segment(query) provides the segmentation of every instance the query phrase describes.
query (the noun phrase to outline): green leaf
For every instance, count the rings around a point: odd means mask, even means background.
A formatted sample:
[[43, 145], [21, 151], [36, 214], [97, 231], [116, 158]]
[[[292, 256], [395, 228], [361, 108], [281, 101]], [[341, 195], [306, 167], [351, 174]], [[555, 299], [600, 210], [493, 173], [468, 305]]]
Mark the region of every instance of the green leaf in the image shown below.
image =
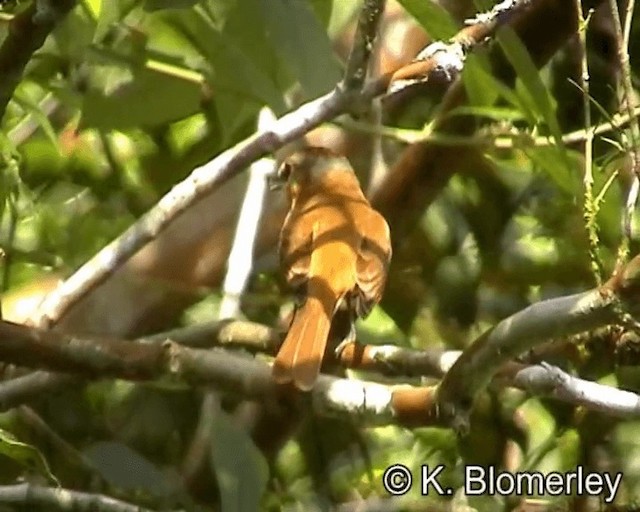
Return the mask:
[[[493, 76], [484, 65], [475, 65], [473, 57], [465, 63], [465, 70], [463, 73], [463, 79], [468, 92], [473, 100], [473, 104], [486, 105], [495, 103], [495, 99], [492, 103], [488, 103], [494, 94], [485, 91], [494, 91], [497, 95], [523, 114], [531, 125], [536, 124], [536, 118], [535, 114], [526, 102], [522, 101], [515, 92]], [[467, 77], [467, 64], [471, 63], [469, 74]]]
[[[283, 93], [277, 85], [274, 77], [276, 73], [273, 51], [260, 28], [262, 23], [259, 14], [255, 20], [256, 12], [244, 12], [242, 23], [238, 24], [238, 9], [232, 9], [226, 13], [226, 20], [212, 19], [204, 9], [178, 11], [172, 16], [171, 23], [191, 40], [205, 58], [210, 68], [207, 72], [216, 92], [214, 98], [218, 99], [217, 93], [235, 94], [245, 100], [250, 100], [261, 105], [267, 104], [277, 113], [282, 113], [286, 108], [283, 97]], [[255, 4], [258, 0], [244, 0]], [[219, 30], [220, 25], [224, 25], [224, 30]]]
[[6, 205], [11, 203], [15, 204], [20, 188], [22, 184], [19, 169], [19, 163], [20, 156], [17, 149], [4, 133], [0, 130], [0, 222], [2, 221]]
[[462, 106], [454, 109], [446, 114], [451, 117], [460, 115], [465, 116], [471, 115], [476, 117], [487, 118], [496, 121], [512, 121], [521, 120], [525, 117], [520, 111], [515, 109], [506, 107], [478, 106]]
[[472, 54], [467, 57], [462, 76], [470, 105], [485, 106], [493, 105], [499, 96], [499, 92], [493, 87], [491, 81], [486, 78], [491, 75], [486, 71], [489, 69], [487, 59], [481, 59], [479, 55]]
[[257, 114], [260, 109], [263, 102], [254, 100], [249, 100], [244, 96], [235, 93], [224, 91], [220, 91], [216, 97], [215, 108], [220, 124], [223, 128], [223, 135], [222, 146], [226, 146], [235, 140], [238, 130], [244, 127], [252, 118], [256, 118]]
[[99, 17], [100, 11], [102, 7], [102, 0], [83, 0], [82, 4], [85, 9], [96, 19]]
[[12, 99], [34, 118], [45, 134], [55, 147], [58, 148], [58, 139], [55, 131], [49, 119], [40, 106], [26, 95], [22, 93], [22, 89], [19, 87], [14, 95]]
[[83, 454], [102, 477], [113, 486], [130, 491], [143, 491], [154, 496], [169, 496], [176, 492], [179, 484], [144, 457], [127, 446], [119, 442], [106, 441], [95, 443], [85, 450]]
[[320, 23], [308, 2], [300, 0], [260, 0], [266, 31], [270, 40], [277, 51], [279, 56], [300, 82], [308, 97], [313, 97], [327, 92], [340, 80], [341, 71], [333, 52], [331, 42], [325, 30]]
[[188, 8], [193, 6], [197, 4], [200, 0], [145, 0], [144, 5], [144, 10], [150, 12], [158, 10], [169, 9], [177, 9]]
[[[580, 186], [576, 176], [571, 173], [572, 165], [567, 165], [567, 154], [565, 150], [556, 146], [542, 146], [534, 148], [522, 148], [526, 155], [537, 165], [548, 174], [551, 179], [555, 182], [562, 191], [573, 197]], [[573, 168], [579, 168], [577, 162]]]
[[528, 104], [546, 123], [556, 143], [555, 146], [529, 149], [524, 152], [538, 165], [549, 174], [551, 178], [565, 193], [573, 195], [580, 185], [573, 171], [581, 166], [570, 161], [570, 155], [565, 148], [562, 139], [562, 133], [557, 118], [551, 95], [541, 78], [539, 72], [525, 47], [512, 29], [505, 27], [498, 33], [498, 39], [506, 56], [516, 71], [521, 85], [524, 90], [521, 95], [523, 99], [523, 105]]
[[212, 21], [217, 30], [221, 30], [223, 29], [228, 18], [231, 17], [234, 11], [237, 7], [238, 0], [205, 0], [202, 5], [204, 10]]
[[116, 23], [124, 19], [127, 14], [138, 5], [139, 0], [102, 0], [100, 4], [96, 27], [93, 38], [93, 42], [98, 42], [102, 41]]
[[223, 89], [227, 92], [234, 92], [240, 95], [265, 103], [278, 112], [282, 112], [285, 108], [282, 93], [275, 85], [273, 81], [258, 68], [254, 64], [240, 48], [231, 41], [216, 33], [210, 34], [210, 40], [213, 51], [208, 55], [215, 69], [215, 79], [214, 84], [217, 89]]
[[532, 100], [540, 116], [544, 119], [552, 134], [556, 140], [557, 144], [562, 145], [562, 134], [557, 119], [551, 96], [547, 88], [541, 80], [539, 72], [526, 48], [513, 30], [509, 27], [505, 26], [498, 34], [498, 40], [507, 58], [516, 71], [516, 73]]
[[[333, 0], [331, 3], [331, 15], [327, 21], [327, 32], [331, 41], [340, 36], [346, 26], [354, 17], [360, 9], [361, 4], [360, 0]], [[327, 0], [310, 0], [314, 7], [316, 13], [321, 12], [319, 5], [328, 5]], [[320, 19], [323, 20], [322, 14], [320, 14]]]
[[441, 7], [437, 3], [430, 0], [399, 0], [399, 2], [410, 15], [414, 17], [419, 24], [425, 29], [432, 39], [441, 39], [445, 40], [450, 38], [458, 32], [458, 27], [456, 23], [446, 10]]
[[240, 512], [252, 510], [260, 510], [260, 501], [265, 490], [268, 478], [268, 468], [265, 458], [258, 450], [248, 434], [234, 422], [232, 417], [219, 408], [216, 412], [213, 428], [213, 440], [211, 450], [212, 469], [216, 476], [219, 487], [223, 512]]
[[60, 485], [59, 481], [51, 472], [45, 458], [38, 449], [28, 444], [18, 441], [14, 435], [6, 430], [0, 429], [0, 453], [12, 459], [28, 469], [37, 471], [40, 474], [45, 476], [59, 487]]
[[405, 338], [402, 332], [397, 326], [391, 317], [377, 304], [373, 309], [367, 318], [358, 322], [357, 328], [358, 332], [358, 340], [364, 343], [376, 344], [381, 342], [385, 342], [390, 339], [400, 340]]
[[108, 129], [121, 129], [144, 126], [151, 127], [184, 118], [199, 111], [201, 96], [201, 87], [197, 83], [153, 70], [142, 68], [135, 70], [127, 66], [114, 66], [105, 69], [108, 80], [101, 89], [94, 87], [86, 93], [83, 102], [81, 126]]

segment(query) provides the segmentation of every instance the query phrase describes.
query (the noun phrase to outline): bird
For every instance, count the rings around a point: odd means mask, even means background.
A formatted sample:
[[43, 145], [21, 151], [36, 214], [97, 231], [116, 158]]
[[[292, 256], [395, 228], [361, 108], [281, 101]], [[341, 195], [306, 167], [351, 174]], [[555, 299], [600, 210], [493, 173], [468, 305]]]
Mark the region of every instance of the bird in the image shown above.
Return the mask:
[[333, 319], [339, 310], [345, 312], [349, 319], [349, 328], [337, 350], [349, 341], [355, 341], [355, 322], [357, 318], [365, 318], [382, 298], [392, 253], [389, 227], [384, 217], [371, 206], [361, 188], [355, 172], [348, 159], [324, 147], [307, 147], [294, 153], [283, 161], [271, 179], [271, 189], [286, 187], [289, 206], [280, 234], [279, 247], [280, 264], [287, 282], [295, 291], [298, 301], [290, 326], [272, 366], [272, 376], [277, 384], [292, 384], [301, 391], [310, 391], [318, 378]]

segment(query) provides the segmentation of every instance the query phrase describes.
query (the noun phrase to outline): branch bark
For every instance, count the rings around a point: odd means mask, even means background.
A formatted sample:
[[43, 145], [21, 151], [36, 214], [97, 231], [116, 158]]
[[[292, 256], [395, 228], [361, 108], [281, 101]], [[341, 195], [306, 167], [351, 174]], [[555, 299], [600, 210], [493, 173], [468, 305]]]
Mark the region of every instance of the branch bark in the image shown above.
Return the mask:
[[0, 486], [0, 504], [32, 508], [32, 507], [45, 508], [49, 511], [60, 512], [153, 512], [153, 510], [128, 503], [105, 495], [81, 492], [73, 490], [59, 488], [55, 489], [34, 485], [27, 483], [12, 485]]
[[602, 286], [586, 292], [536, 303], [505, 319], [479, 337], [472, 345], [465, 350], [445, 376], [438, 391], [438, 409], [442, 420], [461, 433], [467, 431], [469, 426], [469, 416], [475, 396], [487, 386], [492, 378], [507, 361], [549, 339], [576, 334], [613, 323], [622, 323], [638, 297], [640, 286], [640, 256], [636, 256], [624, 269]]

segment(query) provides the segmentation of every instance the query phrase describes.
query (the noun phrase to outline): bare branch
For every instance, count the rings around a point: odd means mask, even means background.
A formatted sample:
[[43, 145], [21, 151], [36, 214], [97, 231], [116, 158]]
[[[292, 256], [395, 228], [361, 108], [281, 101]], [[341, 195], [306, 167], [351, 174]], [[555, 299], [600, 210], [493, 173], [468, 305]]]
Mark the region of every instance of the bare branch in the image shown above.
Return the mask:
[[0, 383], [0, 411], [4, 412], [19, 405], [35, 400], [47, 393], [55, 392], [57, 390], [73, 384], [83, 382], [79, 378], [71, 375], [50, 373], [45, 371], [37, 371], [32, 373], [11, 379]]
[[[113, 339], [85, 339], [13, 324], [3, 321], [0, 325], [0, 358], [8, 362], [60, 371], [71, 371], [85, 377], [98, 379], [110, 376], [132, 380], [163, 380], [190, 385], [207, 385], [249, 399], [277, 403], [284, 394], [293, 393], [292, 389], [279, 387], [272, 380], [269, 366], [259, 360], [218, 349], [194, 349], [181, 346], [160, 335], [155, 339], [146, 339], [144, 343]], [[359, 380], [339, 379], [323, 375], [311, 393], [313, 410], [318, 414], [330, 416], [343, 415], [356, 416], [367, 425], [387, 424], [393, 422], [407, 426], [439, 425], [449, 420], [437, 403], [448, 390], [443, 383], [437, 396], [435, 387], [390, 386]], [[578, 379], [545, 364], [528, 366], [507, 361], [491, 375], [495, 385], [516, 387], [537, 395], [547, 396], [617, 416], [636, 417], [640, 414], [640, 398], [636, 394]], [[593, 323], [584, 317], [593, 310], [594, 321], [604, 322], [618, 317], [611, 309], [614, 299], [603, 296], [599, 305], [591, 292], [582, 295], [550, 300], [528, 308], [501, 323], [484, 338], [483, 348], [468, 351], [483, 365], [487, 353], [500, 360], [496, 353], [511, 342], [520, 348], [523, 339], [529, 339], [525, 333], [536, 322], [552, 322], [551, 332], [580, 329]], [[410, 375], [443, 374], [449, 367], [462, 368], [455, 360], [464, 361], [470, 357], [459, 352], [417, 351], [397, 348], [348, 345], [341, 355], [341, 360], [358, 369], [379, 370], [397, 375], [406, 370]], [[560, 309], [560, 315], [549, 319], [547, 312]], [[224, 326], [242, 326], [243, 322], [230, 322]], [[476, 383], [477, 379], [468, 378], [461, 384]], [[225, 328], [219, 325], [215, 327], [219, 334]], [[506, 350], [512, 355], [520, 349]], [[444, 382], [454, 374], [451, 369]], [[626, 282], [626, 292], [633, 288]], [[564, 322], [570, 322], [570, 327], [562, 327]], [[33, 379], [43, 371], [27, 377]]]
[[[508, 362], [501, 368], [492, 381], [492, 385], [514, 387], [527, 392], [534, 396], [544, 396], [613, 416], [631, 418], [640, 416], [640, 395], [575, 377], [558, 368], [545, 363], [530, 365]], [[351, 342], [340, 353], [340, 361], [349, 368], [367, 371], [373, 371], [392, 376], [430, 376], [435, 377], [444, 375], [461, 355], [462, 351], [448, 351], [440, 349], [417, 350], [388, 345], [362, 345]]]
[[339, 361], [347, 368], [364, 371], [377, 372], [384, 375], [409, 377], [418, 376], [442, 377], [460, 355], [461, 351], [450, 351], [440, 348], [434, 348], [419, 350], [391, 345], [363, 345], [356, 342], [345, 344], [339, 355]]
[[640, 256], [636, 256], [620, 273], [602, 286], [587, 292], [548, 300], [534, 304], [503, 320], [478, 338], [460, 357], [445, 376], [438, 392], [439, 413], [443, 415], [442, 420], [452, 425], [456, 430], [465, 431], [468, 427], [468, 417], [475, 396], [486, 387], [495, 373], [509, 360], [547, 340], [595, 329], [607, 324], [619, 322], [622, 305], [633, 305], [640, 288]]
[[356, 91], [360, 91], [364, 83], [367, 73], [368, 66], [378, 28], [380, 18], [384, 10], [385, 0], [364, 0], [364, 4], [359, 15], [358, 24], [354, 41], [348, 60], [344, 77], [342, 83], [342, 87], [347, 90]]
[[31, 509], [37, 507], [56, 512], [155, 512], [150, 509], [127, 503], [104, 495], [81, 492], [68, 489], [57, 488], [55, 489], [25, 483], [13, 485], [0, 486], [0, 505], [14, 505]]
[[[94, 379], [113, 377], [135, 381], [162, 380], [189, 385], [208, 385], [248, 399], [276, 402], [283, 393], [288, 394], [295, 391], [277, 385], [272, 379], [270, 366], [254, 358], [229, 353], [221, 349], [194, 349], [181, 346], [171, 341], [160, 344], [131, 342], [127, 340], [82, 338], [6, 322], [0, 322], [0, 360], [29, 367], [46, 368], [53, 371], [74, 373], [85, 378]], [[424, 421], [433, 421], [435, 417], [425, 418], [424, 411], [433, 409], [432, 405], [424, 403], [434, 395], [432, 390], [403, 386], [399, 389], [374, 383], [322, 376], [312, 393], [314, 411], [327, 415], [359, 415], [363, 421], [375, 424], [386, 424], [394, 418], [405, 424], [420, 424]]]
[[[282, 333], [261, 324], [242, 321], [216, 321], [199, 325], [182, 328], [138, 339], [138, 342], [144, 344], [160, 344], [168, 340], [190, 347], [201, 348], [207, 348], [217, 345], [232, 345], [245, 348], [253, 351], [274, 352], [282, 340]], [[38, 398], [47, 393], [51, 393], [66, 386], [74, 384], [81, 385], [83, 381], [80, 377], [64, 374], [57, 374], [44, 371], [37, 371], [30, 374], [17, 377], [0, 383], [0, 411], [4, 411]]]
[[[542, 364], [517, 368], [520, 365], [514, 365], [507, 380], [509, 383], [536, 396], [545, 396], [576, 405], [581, 405], [591, 410], [597, 411], [615, 417], [631, 418], [640, 416], [640, 395], [635, 393], [575, 377], [554, 366], [544, 363]], [[507, 374], [501, 374], [499, 379], [506, 378]]]
[[463, 69], [466, 56], [472, 49], [481, 44], [496, 31], [496, 29], [512, 20], [513, 16], [521, 12], [529, 4], [531, 0], [504, 0], [494, 6], [490, 12], [478, 14], [475, 18], [466, 21], [467, 26], [461, 30], [446, 43], [437, 41], [430, 44], [420, 52], [412, 62], [396, 71], [391, 78], [389, 88], [389, 94], [394, 94], [403, 90], [407, 87], [429, 81], [436, 74], [447, 82], [452, 82]]

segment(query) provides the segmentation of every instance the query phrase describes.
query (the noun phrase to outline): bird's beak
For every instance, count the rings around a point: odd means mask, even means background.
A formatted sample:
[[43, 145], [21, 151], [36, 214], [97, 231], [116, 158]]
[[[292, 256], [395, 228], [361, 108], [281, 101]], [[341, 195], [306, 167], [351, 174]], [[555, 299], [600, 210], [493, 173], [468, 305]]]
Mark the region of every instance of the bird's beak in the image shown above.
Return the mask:
[[272, 174], [267, 176], [267, 183], [270, 191], [278, 190], [282, 188], [283, 188], [284, 184], [285, 184], [283, 180], [281, 180], [276, 174]]

